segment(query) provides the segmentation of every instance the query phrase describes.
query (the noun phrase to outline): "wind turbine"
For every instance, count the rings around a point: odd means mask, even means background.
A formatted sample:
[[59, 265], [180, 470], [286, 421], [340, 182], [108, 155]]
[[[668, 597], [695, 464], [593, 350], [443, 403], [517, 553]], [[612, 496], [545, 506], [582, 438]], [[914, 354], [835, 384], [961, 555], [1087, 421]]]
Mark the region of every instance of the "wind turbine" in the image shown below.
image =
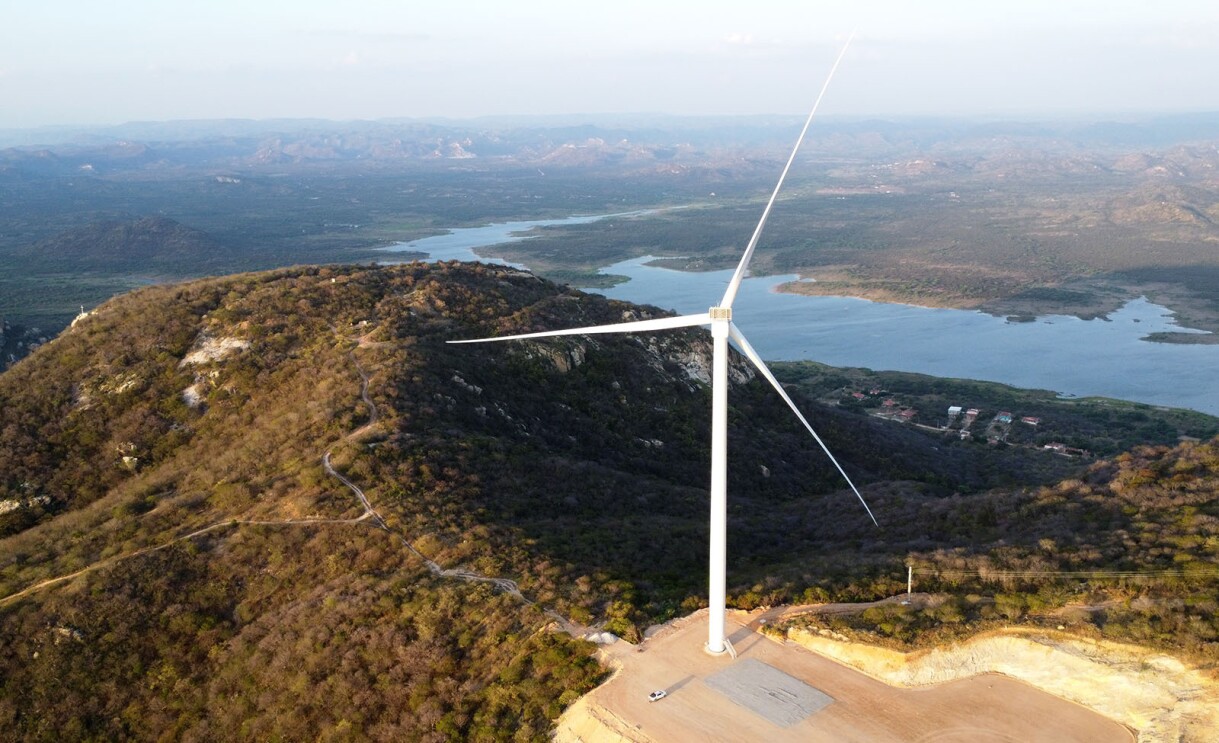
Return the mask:
[[732, 305], [765, 224], [785, 179], [837, 68], [853, 38], [853, 33], [836, 58], [738, 265], [719, 304], [700, 314], [605, 325], [447, 342], [456, 344], [507, 341], [571, 335], [646, 332], [696, 326], [710, 326], [713, 344], [710, 505], [709, 614], [707, 652], [718, 656], [728, 650], [725, 632], [726, 598], [726, 553], [728, 345], [730, 341], [746, 356], [781, 396], [832, 462], [856, 495], [875, 524], [876, 519], [854, 483], [757, 353], [732, 321]]

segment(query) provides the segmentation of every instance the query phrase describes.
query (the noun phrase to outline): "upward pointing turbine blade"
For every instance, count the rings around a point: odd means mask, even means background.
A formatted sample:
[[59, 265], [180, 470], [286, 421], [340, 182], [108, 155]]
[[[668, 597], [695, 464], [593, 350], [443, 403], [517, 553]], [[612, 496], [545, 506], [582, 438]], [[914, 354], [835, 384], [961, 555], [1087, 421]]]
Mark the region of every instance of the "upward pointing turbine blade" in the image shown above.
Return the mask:
[[880, 525], [861, 494], [827, 446], [813, 428], [754, 349], [735, 325], [729, 325], [730, 338], [778, 392], [823, 450], [854, 492], [876, 526]]
[[731, 307], [768, 217], [814, 117], [841, 61], [855, 36], [853, 31], [841, 50], [825, 80], [807, 119], [758, 223], [749, 241], [742, 257], [730, 281], [727, 289], [720, 303], [720, 307]]
[[642, 332], [711, 324], [709, 312], [700, 314], [672, 317], [605, 325], [521, 334], [473, 339], [446, 341], [450, 344], [478, 343], [572, 335]]

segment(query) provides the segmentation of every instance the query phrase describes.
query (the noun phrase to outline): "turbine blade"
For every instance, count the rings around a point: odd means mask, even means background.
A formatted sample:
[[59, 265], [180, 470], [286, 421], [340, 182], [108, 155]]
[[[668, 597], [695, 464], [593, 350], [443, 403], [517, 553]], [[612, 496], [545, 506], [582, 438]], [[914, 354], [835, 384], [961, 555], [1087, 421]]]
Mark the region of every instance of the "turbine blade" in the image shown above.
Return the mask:
[[758, 223], [748, 243], [744, 253], [730, 281], [719, 307], [731, 307], [768, 217], [815, 115], [841, 61], [855, 36], [853, 31], [841, 50], [824, 82], [808, 117]]
[[708, 312], [701, 314], [662, 318], [624, 323], [521, 334], [474, 339], [446, 341], [450, 344], [462, 344], [539, 338], [572, 335], [645, 332], [710, 324], [711, 320]]
[[823, 450], [857, 496], [875, 525], [879, 525], [873, 513], [861, 494], [829, 449], [807, 420], [757, 353], [735, 325], [730, 325], [730, 338], [778, 392]]

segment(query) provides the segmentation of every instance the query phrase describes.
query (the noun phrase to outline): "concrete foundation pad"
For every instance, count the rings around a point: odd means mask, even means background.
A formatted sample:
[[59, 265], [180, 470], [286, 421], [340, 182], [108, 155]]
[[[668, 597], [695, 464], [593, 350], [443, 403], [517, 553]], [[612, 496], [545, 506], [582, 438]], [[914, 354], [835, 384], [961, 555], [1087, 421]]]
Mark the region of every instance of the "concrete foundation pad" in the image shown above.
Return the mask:
[[704, 683], [722, 694], [730, 700], [781, 727], [789, 727], [802, 721], [833, 702], [831, 697], [802, 681], [756, 659], [746, 658], [706, 678]]

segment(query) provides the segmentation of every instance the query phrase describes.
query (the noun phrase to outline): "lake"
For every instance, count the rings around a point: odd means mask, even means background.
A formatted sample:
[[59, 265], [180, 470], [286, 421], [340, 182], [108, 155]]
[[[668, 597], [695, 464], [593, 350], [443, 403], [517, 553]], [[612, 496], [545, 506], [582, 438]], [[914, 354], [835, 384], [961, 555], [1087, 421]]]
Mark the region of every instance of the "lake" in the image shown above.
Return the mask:
[[569, 225], [584, 224], [612, 217], [628, 217], [654, 213], [655, 209], [602, 215], [582, 216], [541, 220], [495, 223], [469, 228], [455, 228], [444, 234], [407, 242], [401, 242], [380, 249], [385, 252], [416, 252], [427, 253], [429, 261], [479, 261], [528, 269], [525, 265], [512, 263], [498, 258], [482, 257], [475, 252], [476, 248], [522, 241], [530, 238], [529, 231], [538, 228], [556, 225]]
[[[776, 292], [775, 288], [797, 276], [752, 277], [743, 282], [734, 305], [734, 321], [767, 360], [813, 360], [836, 366], [851, 366], [1001, 382], [1021, 387], [1053, 390], [1065, 396], [1103, 396], [1219, 414], [1219, 389], [1214, 376], [1219, 367], [1219, 345], [1163, 344], [1140, 339], [1156, 331], [1192, 332], [1177, 325], [1171, 312], [1142, 298], [1131, 302], [1104, 319], [1084, 320], [1070, 316], [1046, 315], [1033, 322], [1012, 322], [977, 311], [934, 309], [840, 297], [813, 297]], [[686, 272], [646, 265], [651, 256], [625, 261], [602, 269], [602, 273], [627, 276], [629, 281], [607, 289], [590, 290], [616, 299], [655, 305], [682, 313], [702, 312], [720, 300], [732, 271]], [[528, 238], [522, 233], [539, 226], [587, 223], [610, 215], [492, 224], [391, 246], [385, 250], [426, 252], [432, 260], [477, 260], [505, 264], [503, 260], [479, 258], [474, 249]]]

